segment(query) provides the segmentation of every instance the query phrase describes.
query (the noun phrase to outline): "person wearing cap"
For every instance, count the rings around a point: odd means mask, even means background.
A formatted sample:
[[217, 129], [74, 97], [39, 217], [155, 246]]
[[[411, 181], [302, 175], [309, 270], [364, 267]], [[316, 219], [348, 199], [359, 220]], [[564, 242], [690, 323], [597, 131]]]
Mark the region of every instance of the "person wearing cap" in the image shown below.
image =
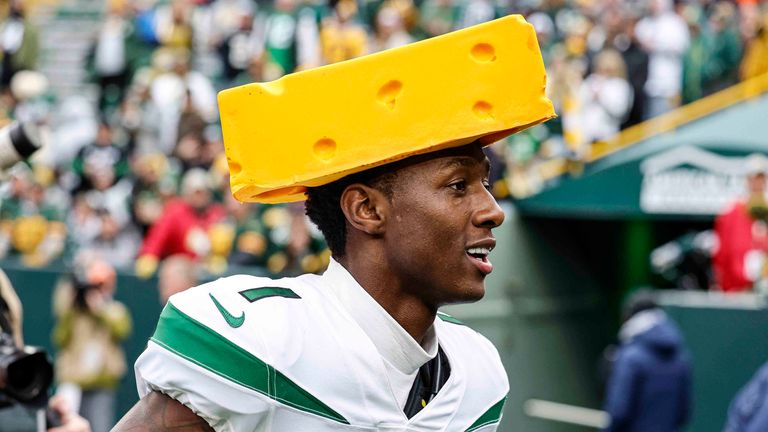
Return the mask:
[[438, 308], [447, 304], [478, 301], [485, 293], [484, 279], [494, 269], [488, 257], [496, 242], [491, 231], [502, 223], [505, 215], [489, 191], [489, 163], [482, 148], [503, 137], [554, 117], [552, 106], [544, 94], [544, 69], [533, 28], [519, 16], [511, 16], [400, 48], [288, 76], [274, 82], [227, 89], [218, 96], [233, 193], [238, 200], [274, 203], [306, 200], [305, 211], [322, 232], [333, 254], [326, 273], [274, 280], [246, 275], [229, 276], [176, 294], [166, 304], [155, 333], [135, 367], [141, 399], [113, 430], [169, 430], [183, 424], [187, 430], [246, 431], [496, 431], [510, 386], [498, 352], [486, 338]]
[[150, 227], [139, 251], [135, 266], [135, 271], [139, 277], [149, 277], [156, 272], [159, 261], [171, 255], [182, 254], [194, 259], [203, 257], [207, 254], [210, 244], [206, 230], [213, 224], [225, 216], [224, 208], [219, 204], [212, 203], [211, 181], [208, 172], [199, 168], [193, 168], [188, 171], [182, 179], [180, 191], [182, 197], [170, 201], [166, 205], [160, 218]]
[[721, 214], [715, 219], [715, 231], [718, 241], [713, 257], [713, 270], [718, 288], [725, 292], [740, 292], [752, 290], [754, 284], [765, 277], [766, 254], [768, 250], [768, 203], [766, 199], [766, 175], [768, 171], [768, 160], [763, 154], [753, 154], [746, 159], [747, 196], [736, 200]]

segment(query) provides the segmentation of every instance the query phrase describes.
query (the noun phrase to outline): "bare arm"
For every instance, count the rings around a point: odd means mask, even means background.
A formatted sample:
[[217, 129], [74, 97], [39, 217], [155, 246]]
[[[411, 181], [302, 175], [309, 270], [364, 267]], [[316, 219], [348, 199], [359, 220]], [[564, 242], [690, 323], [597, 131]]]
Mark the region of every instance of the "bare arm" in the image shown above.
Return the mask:
[[187, 432], [209, 432], [214, 430], [206, 422], [181, 403], [159, 392], [151, 392], [137, 403], [120, 421], [112, 430], [112, 432], [160, 432], [164, 431]]

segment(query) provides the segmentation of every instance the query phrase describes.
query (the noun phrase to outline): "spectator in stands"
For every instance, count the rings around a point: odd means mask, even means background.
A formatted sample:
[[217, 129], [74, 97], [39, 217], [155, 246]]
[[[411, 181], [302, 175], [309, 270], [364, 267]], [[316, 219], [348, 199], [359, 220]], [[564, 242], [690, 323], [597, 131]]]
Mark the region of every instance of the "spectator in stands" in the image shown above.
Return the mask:
[[143, 242], [136, 264], [136, 273], [142, 277], [149, 277], [154, 273], [160, 260], [175, 254], [183, 254], [192, 258], [201, 259], [206, 257], [210, 249], [210, 242], [207, 231], [210, 226], [224, 217], [224, 208], [219, 204], [212, 203], [210, 179], [207, 172], [196, 167], [187, 172], [184, 176], [181, 183], [181, 197], [167, 203], [161, 216], [149, 230]]
[[157, 39], [162, 46], [168, 48], [189, 51], [192, 49], [193, 39], [193, 28], [191, 24], [192, 7], [193, 3], [188, 0], [172, 0], [170, 4], [159, 7], [155, 14], [155, 31]]
[[[746, 42], [752, 40], [757, 34], [760, 24], [760, 9], [759, 0], [736, 0], [739, 11], [739, 27], [742, 40]], [[767, 11], [763, 10], [763, 14]]]
[[357, 12], [357, 3], [353, 0], [329, 0], [329, 7], [332, 13], [322, 21], [320, 29], [320, 42], [323, 62], [329, 64], [351, 59], [368, 53], [369, 49], [368, 37], [365, 30], [355, 19]]
[[99, 88], [99, 97], [98, 106], [101, 111], [105, 111], [115, 108], [123, 98], [124, 91], [131, 78], [130, 54], [134, 30], [130, 21], [126, 17], [127, 7], [117, 2], [109, 2], [107, 14], [97, 35], [96, 40], [89, 54], [86, 67]]
[[672, 0], [651, 0], [651, 6], [650, 15], [640, 20], [636, 28], [638, 39], [649, 54], [649, 73], [645, 88], [648, 102], [646, 116], [648, 118], [657, 116], [679, 106], [682, 78], [682, 58], [691, 41], [686, 23], [676, 12], [672, 7]]
[[626, 67], [621, 56], [616, 50], [607, 49], [600, 52], [595, 59], [593, 71], [582, 83], [578, 91], [578, 101], [580, 109], [579, 122], [581, 130], [582, 144], [581, 149], [586, 152], [586, 146], [594, 142], [605, 140], [617, 133], [631, 106], [632, 98], [632, 90], [627, 80]]
[[66, 223], [71, 241], [76, 249], [96, 238], [99, 231], [98, 218], [94, 209], [98, 206], [97, 199], [94, 194], [87, 194], [81, 193], [74, 196], [72, 200], [72, 205], [66, 219]]
[[167, 142], [161, 143], [162, 148], [172, 149], [180, 137], [177, 136], [179, 120], [188, 102], [206, 123], [214, 122], [218, 117], [215, 89], [210, 79], [200, 72], [190, 69], [190, 51], [176, 51], [170, 52], [166, 51], [158, 56], [167, 57], [172, 65], [172, 70], [161, 74], [152, 81], [150, 91], [152, 99], [158, 110], [158, 115], [161, 120], [161, 127], [169, 129], [165, 131], [160, 130], [160, 138]]
[[81, 248], [91, 251], [112, 266], [123, 269], [131, 266], [141, 243], [141, 238], [137, 230], [130, 221], [126, 212], [115, 211], [107, 207], [99, 207], [94, 210], [94, 221], [98, 229], [95, 237], [86, 244], [82, 244]]
[[[296, 0], [276, 0], [274, 4], [274, 10], [270, 12], [264, 21], [263, 52], [263, 76], [265, 80], [273, 80], [296, 70], [302, 62], [298, 54], [306, 52], [306, 47], [300, 46], [304, 42], [299, 36], [300, 23], [306, 25], [306, 21], [299, 21], [300, 15]], [[314, 32], [318, 33], [315, 20], [309, 20], [310, 25], [314, 26]], [[317, 42], [316, 36], [313, 42]]]
[[287, 205], [261, 206], [255, 207], [238, 203], [232, 199], [228, 199], [227, 204], [231, 217], [225, 222], [232, 225], [234, 234], [232, 249], [229, 258], [230, 264], [263, 266], [274, 275], [287, 275], [321, 271], [327, 266], [328, 256], [326, 244], [316, 227], [310, 223], [301, 206]]
[[683, 58], [683, 68], [681, 96], [682, 103], [686, 104], [699, 99], [704, 96], [705, 70], [711, 54], [712, 44], [711, 37], [704, 27], [702, 29], [702, 18], [700, 15], [700, 8], [688, 7], [685, 16], [688, 25], [691, 42]]
[[129, 166], [125, 150], [117, 145], [114, 140], [113, 127], [104, 119], [99, 126], [97, 135], [94, 142], [81, 148], [73, 161], [72, 170], [77, 177], [76, 181], [75, 192], [86, 192], [94, 189], [105, 190], [112, 186], [127, 174]]
[[[305, 214], [303, 205], [293, 204], [288, 205], [289, 217], [288, 236], [285, 243], [281, 246], [282, 251], [273, 254], [268, 262], [268, 268], [275, 274], [287, 274], [294, 275], [306, 273], [319, 273], [327, 267], [330, 255], [323, 238], [319, 231], [309, 220]], [[284, 266], [279, 266], [281, 262], [286, 262]], [[281, 257], [285, 256], [285, 261]]]
[[0, 220], [4, 220], [11, 221], [22, 214], [26, 196], [27, 196], [33, 182], [32, 173], [26, 164], [20, 163], [14, 166], [9, 172], [7, 184], [1, 184], [0, 195]]
[[533, 25], [535, 30], [544, 61], [545, 65], [549, 66], [551, 62], [551, 51], [556, 42], [555, 37], [555, 25], [550, 16], [543, 12], [536, 12], [527, 16], [526, 20]]
[[712, 45], [710, 58], [706, 65], [706, 80], [704, 84], [704, 94], [708, 95], [738, 83], [738, 70], [742, 57], [742, 43], [737, 25], [737, 19], [734, 4], [724, 1], [719, 1], [714, 6], [709, 19], [709, 27], [712, 34]]
[[755, 374], [749, 382], [744, 385], [733, 399], [729, 408], [727, 420], [723, 432], [759, 432], [768, 430], [768, 363], [766, 363]]
[[188, 134], [181, 137], [175, 149], [173, 154], [178, 162], [181, 163], [182, 171], [186, 171], [192, 168], [200, 168], [207, 169], [206, 162], [203, 158], [203, 153], [204, 143], [202, 137], [196, 134]]
[[198, 284], [199, 280], [198, 274], [199, 270], [195, 260], [186, 255], [178, 254], [169, 257], [162, 261], [158, 275], [158, 287], [161, 303], [165, 304], [170, 296], [174, 294], [185, 290]]
[[627, 67], [628, 81], [632, 89], [632, 105], [625, 121], [620, 127], [623, 129], [641, 122], [644, 118], [646, 107], [646, 94], [644, 89], [648, 78], [649, 56], [643, 49], [637, 38], [636, 31], [637, 18], [631, 15], [624, 21], [624, 33], [616, 38], [614, 42], [615, 47], [620, 51]]
[[170, 154], [175, 143], [177, 129], [173, 129], [173, 124], [163, 125], [163, 114], [151, 94], [151, 83], [154, 72], [149, 68], [144, 68], [137, 73], [118, 111], [118, 116], [121, 127], [126, 131], [133, 153], [138, 154], [153, 153], [159, 151], [166, 155]]
[[238, 17], [239, 24], [237, 30], [227, 37], [219, 46], [218, 51], [223, 67], [223, 78], [228, 82], [233, 82], [239, 79], [248, 69], [252, 61], [261, 57], [264, 49], [262, 38], [254, 28], [254, 17], [250, 7], [246, 7], [235, 13]]
[[768, 74], [768, 12], [758, 28], [756, 35], [747, 42], [745, 55], [740, 66], [740, 76], [742, 80], [746, 80]]
[[455, 6], [451, 0], [426, 0], [421, 3], [420, 12], [420, 25], [424, 32], [426, 37], [432, 37], [447, 33], [453, 30], [455, 26]]
[[466, 28], [475, 25], [492, 20], [500, 16], [493, 0], [469, 0], [465, 2], [459, 3], [458, 7], [456, 29]]
[[11, 0], [7, 17], [0, 27], [0, 49], [2, 53], [2, 70], [0, 74], [0, 87], [5, 89], [9, 86], [14, 75], [20, 70], [36, 70], [39, 49], [38, 32], [36, 28], [27, 18], [23, 0]]
[[263, 210], [258, 204], [240, 203], [230, 194], [225, 194], [225, 203], [227, 211], [226, 221], [234, 230], [233, 242], [228, 260], [230, 264], [241, 266], [265, 266], [267, 261], [268, 235], [267, 228], [263, 220], [259, 217]]
[[692, 401], [691, 362], [680, 331], [675, 323], [659, 308], [648, 292], [640, 292], [633, 296], [625, 307], [623, 324], [619, 333], [620, 345], [615, 354], [608, 383], [604, 407], [610, 417], [610, 424], [604, 431], [611, 432], [670, 432], [681, 431], [690, 418]]
[[130, 334], [132, 325], [129, 313], [123, 304], [113, 299], [116, 286], [116, 273], [111, 265], [93, 256], [84, 256], [84, 261], [78, 264], [71, 282], [62, 284], [57, 288], [55, 310], [57, 314], [57, 322], [53, 332], [53, 339], [59, 349], [55, 365], [59, 386], [80, 389], [79, 413], [89, 421], [94, 432], [108, 432], [114, 424], [116, 389], [126, 370], [126, 359], [120, 343]]
[[[179, 141], [187, 137], [192, 137], [199, 140], [203, 140], [203, 134], [206, 127], [207, 123], [193, 102], [191, 94], [188, 91], [186, 95], [183, 99], [182, 106], [177, 127], [177, 132], [176, 136], [179, 137]], [[177, 151], [179, 143], [177, 143]]]
[[16, 73], [12, 79], [10, 85], [10, 95], [13, 99], [12, 107], [10, 113], [10, 118], [20, 121], [30, 122], [34, 122], [38, 124], [43, 124], [47, 122], [51, 113], [54, 109], [53, 102], [55, 95], [50, 92], [49, 87], [49, 82], [45, 75], [41, 72], [33, 70], [24, 70]]
[[406, 29], [404, 19], [399, 9], [393, 4], [385, 2], [376, 14], [375, 36], [372, 42], [372, 47], [374, 51], [379, 51], [397, 47], [413, 42], [414, 38]]
[[738, 292], [751, 290], [755, 282], [766, 278], [766, 253], [768, 253], [768, 203], [766, 199], [766, 176], [768, 172], [768, 160], [763, 154], [754, 154], [746, 161], [747, 196], [737, 200], [715, 219], [715, 232], [718, 240], [712, 263], [716, 281], [721, 290], [727, 292]]
[[130, 199], [132, 219], [134, 224], [138, 227], [142, 235], [146, 235], [148, 230], [161, 216], [166, 201], [175, 195], [175, 174], [168, 159], [161, 153], [156, 152], [137, 156], [133, 165], [132, 171], [134, 175], [132, 194]]
[[33, 177], [33, 173], [25, 164], [21, 163], [12, 168], [8, 190], [4, 193], [0, 193], [0, 258], [12, 254], [18, 254], [26, 265], [37, 267], [45, 265], [60, 256], [64, 250], [67, 232], [66, 226], [62, 223], [64, 215], [54, 199], [45, 200], [46, 190], [43, 184]]

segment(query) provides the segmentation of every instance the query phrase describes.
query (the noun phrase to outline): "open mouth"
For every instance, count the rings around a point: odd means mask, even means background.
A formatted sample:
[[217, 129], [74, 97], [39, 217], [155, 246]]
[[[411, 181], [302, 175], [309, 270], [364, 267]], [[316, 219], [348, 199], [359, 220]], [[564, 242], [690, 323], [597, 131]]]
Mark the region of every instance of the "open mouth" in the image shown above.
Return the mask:
[[474, 248], [469, 248], [465, 251], [471, 258], [479, 260], [487, 263], [487, 258], [491, 251], [491, 248], [476, 247]]
[[493, 268], [492, 264], [489, 260], [488, 257], [492, 249], [491, 247], [473, 247], [466, 249], [466, 254], [482, 273], [487, 274], [491, 273]]

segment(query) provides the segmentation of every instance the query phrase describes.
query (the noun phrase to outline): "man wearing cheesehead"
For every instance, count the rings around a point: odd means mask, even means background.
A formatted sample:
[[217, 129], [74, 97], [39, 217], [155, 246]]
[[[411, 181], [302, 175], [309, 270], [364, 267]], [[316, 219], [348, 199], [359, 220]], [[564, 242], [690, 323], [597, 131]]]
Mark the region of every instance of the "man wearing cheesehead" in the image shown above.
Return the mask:
[[544, 96], [545, 74], [533, 27], [515, 15], [397, 49], [287, 76], [271, 83], [247, 85], [221, 92], [219, 100], [233, 193], [239, 200], [272, 203], [306, 200], [306, 212], [327, 238], [333, 257], [325, 274], [275, 280], [244, 275], [228, 277], [173, 295], [163, 312], [154, 335], [135, 367], [141, 399], [114, 430], [170, 430], [183, 425], [188, 430], [245, 431], [496, 431], [509, 386], [496, 350], [483, 336], [436, 310], [444, 304], [476, 301], [484, 295], [484, 277], [493, 270], [487, 256], [496, 243], [491, 232], [505, 217], [488, 190], [488, 164], [481, 147], [554, 116], [550, 101]]

